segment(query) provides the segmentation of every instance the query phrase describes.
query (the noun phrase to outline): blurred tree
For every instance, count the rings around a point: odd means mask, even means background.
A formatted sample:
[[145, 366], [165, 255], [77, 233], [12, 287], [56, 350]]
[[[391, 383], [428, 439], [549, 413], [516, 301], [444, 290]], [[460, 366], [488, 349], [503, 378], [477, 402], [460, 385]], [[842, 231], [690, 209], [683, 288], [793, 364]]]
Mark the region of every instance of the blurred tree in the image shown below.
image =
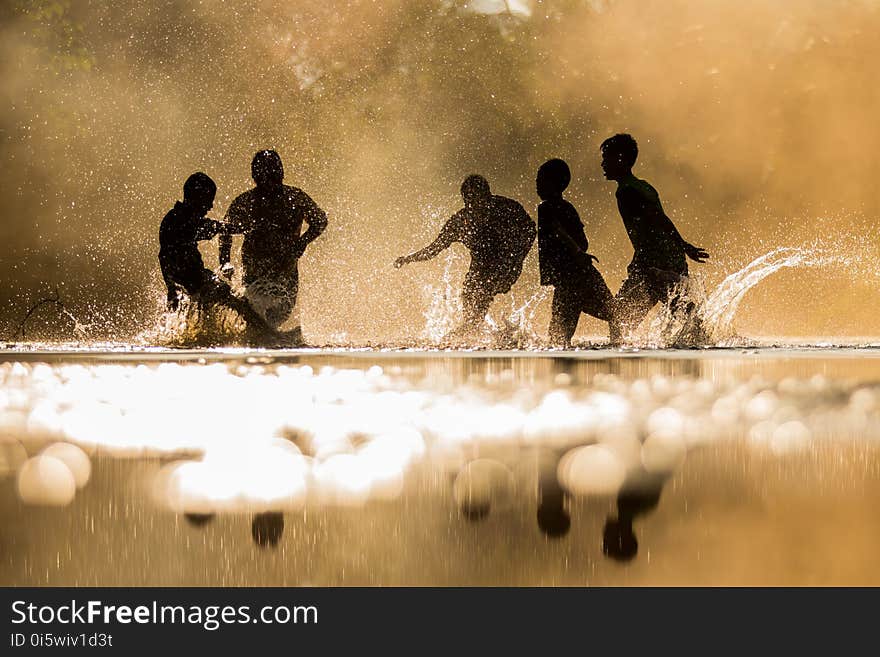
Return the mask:
[[95, 58], [87, 44], [82, 22], [74, 17], [70, 0], [13, 0], [12, 7], [14, 12], [26, 19], [30, 25], [28, 31], [33, 40], [35, 46], [49, 54], [49, 66], [57, 72], [77, 70], [91, 70], [95, 63]]

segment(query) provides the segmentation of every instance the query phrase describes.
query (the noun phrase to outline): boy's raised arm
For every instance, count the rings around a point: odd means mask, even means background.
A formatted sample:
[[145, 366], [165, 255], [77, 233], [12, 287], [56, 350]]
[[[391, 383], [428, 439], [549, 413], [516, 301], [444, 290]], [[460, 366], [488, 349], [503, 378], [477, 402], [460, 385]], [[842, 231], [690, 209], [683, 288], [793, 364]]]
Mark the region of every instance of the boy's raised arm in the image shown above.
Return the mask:
[[458, 223], [455, 216], [448, 220], [441, 230], [438, 236], [431, 244], [420, 250], [405, 256], [397, 258], [394, 263], [395, 268], [399, 268], [404, 265], [412, 262], [429, 260], [435, 257], [458, 239]]

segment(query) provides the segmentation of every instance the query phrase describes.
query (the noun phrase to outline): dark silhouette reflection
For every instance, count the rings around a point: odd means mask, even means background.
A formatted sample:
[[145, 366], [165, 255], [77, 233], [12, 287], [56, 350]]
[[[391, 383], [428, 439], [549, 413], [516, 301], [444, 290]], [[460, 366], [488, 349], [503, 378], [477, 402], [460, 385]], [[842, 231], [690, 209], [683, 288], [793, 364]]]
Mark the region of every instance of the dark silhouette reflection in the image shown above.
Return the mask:
[[[256, 187], [241, 194], [232, 202], [224, 218], [229, 228], [220, 238], [219, 258], [223, 275], [230, 279], [234, 273], [231, 262], [232, 234], [244, 235], [241, 251], [243, 269], [242, 282], [246, 289], [259, 291], [272, 287], [276, 290], [283, 290], [284, 301], [272, 305], [266, 309], [266, 319], [275, 329], [291, 316], [298, 292], [298, 262], [309, 244], [324, 231], [328, 223], [325, 212], [301, 189], [283, 184], [284, 170], [280, 156], [273, 149], [256, 152], [252, 161], [252, 177]], [[303, 223], [308, 224], [308, 229], [302, 233]]]
[[607, 518], [603, 533], [603, 551], [606, 556], [619, 561], [630, 561], [637, 555], [639, 545], [632, 524], [637, 517], [651, 512], [658, 506], [663, 486], [667, 480], [668, 476], [640, 470], [626, 478], [617, 498], [617, 516]]
[[211, 239], [227, 229], [222, 223], [205, 218], [205, 214], [212, 208], [216, 192], [216, 183], [204, 173], [198, 172], [191, 175], [184, 184], [184, 201], [176, 203], [163, 219], [160, 228], [160, 245], [159, 260], [167, 291], [167, 305], [170, 311], [177, 310], [179, 303], [178, 288], [182, 288], [193, 301], [201, 305], [219, 305], [227, 307], [239, 313], [252, 329], [256, 329], [266, 335], [274, 335], [274, 332], [246, 300], [233, 294], [230, 287], [204, 266], [197, 242]]
[[605, 321], [611, 321], [613, 297], [600, 273], [592, 263], [599, 260], [588, 252], [589, 245], [581, 220], [574, 206], [563, 197], [563, 193], [570, 183], [571, 175], [568, 165], [562, 159], [550, 159], [539, 168], [536, 179], [536, 191], [542, 201], [538, 207], [538, 228], [540, 284], [554, 287], [549, 337], [554, 346], [569, 347], [582, 312]]
[[255, 543], [261, 547], [275, 547], [279, 542], [283, 534], [284, 526], [283, 514], [280, 512], [263, 512], [255, 515], [252, 524], [252, 536]]
[[485, 503], [465, 503], [460, 507], [463, 517], [471, 522], [478, 522], [486, 519], [490, 513], [491, 505], [487, 502]]
[[568, 534], [571, 524], [570, 516], [565, 507], [566, 495], [558, 480], [556, 468], [558, 457], [539, 471], [537, 522], [540, 531], [549, 538], [561, 538]]
[[649, 183], [634, 176], [632, 170], [638, 155], [638, 147], [634, 138], [627, 134], [618, 134], [604, 141], [601, 146], [602, 159], [601, 164], [606, 179], [617, 181], [616, 199], [619, 211], [634, 250], [633, 258], [628, 267], [628, 276], [617, 293], [611, 333], [613, 342], [619, 342], [623, 334], [637, 327], [655, 304], [669, 302], [674, 312], [683, 312], [692, 317], [695, 306], [684, 298], [676, 287], [685, 280], [688, 274], [687, 257], [701, 264], [709, 257], [708, 252], [685, 241], [664, 211], [658, 193]]
[[476, 331], [482, 323], [495, 296], [508, 292], [519, 277], [523, 262], [535, 239], [536, 229], [533, 220], [519, 203], [511, 199], [492, 194], [487, 179], [478, 175], [470, 175], [463, 182], [460, 192], [465, 205], [447, 221], [434, 241], [424, 249], [396, 259], [394, 265], [398, 268], [408, 263], [432, 259], [455, 242], [461, 242], [470, 252], [471, 262], [463, 283], [461, 298], [464, 316], [462, 324], [449, 337], [464, 337]]
[[209, 513], [185, 513], [184, 516], [185, 520], [191, 525], [195, 527], [202, 528], [206, 526], [213, 521], [217, 514]]
[[513, 477], [508, 467], [501, 462], [490, 458], [481, 457], [468, 461], [452, 477], [452, 495], [463, 517], [470, 522], [479, 522], [485, 520], [496, 506], [506, 504], [510, 499], [513, 489]]

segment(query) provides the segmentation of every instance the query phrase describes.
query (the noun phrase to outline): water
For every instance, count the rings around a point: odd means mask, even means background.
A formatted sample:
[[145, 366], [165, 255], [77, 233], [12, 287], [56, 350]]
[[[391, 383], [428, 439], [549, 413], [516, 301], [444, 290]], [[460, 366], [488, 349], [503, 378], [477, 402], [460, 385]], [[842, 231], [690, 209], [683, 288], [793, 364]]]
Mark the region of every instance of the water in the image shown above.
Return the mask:
[[[767, 584], [877, 584], [874, 556], [880, 544], [872, 502], [880, 491], [880, 350], [814, 348], [635, 352], [588, 351], [558, 355], [511, 352], [253, 352], [238, 350], [114, 353], [109, 351], [4, 353], [0, 419], [4, 463], [0, 500], [3, 528], [2, 584]], [[80, 489], [58, 477], [21, 492], [22, 464], [58, 442], [79, 446], [92, 472]], [[630, 561], [613, 560], [602, 551], [608, 521], [620, 516], [619, 492], [650, 489], [632, 524], [638, 550]], [[552, 537], [559, 516], [568, 518], [568, 531]]]
[[496, 301], [481, 335], [460, 351], [444, 338], [460, 319], [452, 256], [438, 284], [426, 288], [425, 328], [418, 341], [376, 348], [339, 347], [278, 351], [226, 346], [241, 339], [242, 325], [233, 314], [185, 306], [130, 343], [23, 343], [0, 353], [0, 512], [3, 522], [0, 585], [322, 585], [867, 584], [880, 582], [873, 560], [880, 542], [872, 505], [880, 487], [880, 350], [874, 345], [770, 344], [736, 335], [735, 314], [747, 292], [781, 268], [846, 265], [820, 248], [779, 248], [753, 260], [707, 293], [696, 275], [683, 288], [697, 312], [677, 318], [666, 308], [657, 309], [622, 349], [608, 350], [600, 337], [566, 352], [545, 348], [535, 310], [550, 297], [547, 287], [524, 299], [508, 294]]

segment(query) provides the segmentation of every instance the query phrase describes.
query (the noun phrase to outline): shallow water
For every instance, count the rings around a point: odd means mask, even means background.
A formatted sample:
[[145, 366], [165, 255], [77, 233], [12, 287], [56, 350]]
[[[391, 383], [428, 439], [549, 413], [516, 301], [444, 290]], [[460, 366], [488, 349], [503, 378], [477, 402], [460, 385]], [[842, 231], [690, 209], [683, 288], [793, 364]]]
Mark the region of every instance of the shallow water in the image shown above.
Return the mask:
[[[167, 350], [93, 347], [48, 351], [39, 346], [3, 352], [0, 364], [0, 518], [0, 583], [7, 585], [319, 585], [878, 584], [880, 466], [880, 349], [820, 347], [654, 351], [505, 352]], [[609, 557], [608, 526], [634, 512], [627, 559]]]

